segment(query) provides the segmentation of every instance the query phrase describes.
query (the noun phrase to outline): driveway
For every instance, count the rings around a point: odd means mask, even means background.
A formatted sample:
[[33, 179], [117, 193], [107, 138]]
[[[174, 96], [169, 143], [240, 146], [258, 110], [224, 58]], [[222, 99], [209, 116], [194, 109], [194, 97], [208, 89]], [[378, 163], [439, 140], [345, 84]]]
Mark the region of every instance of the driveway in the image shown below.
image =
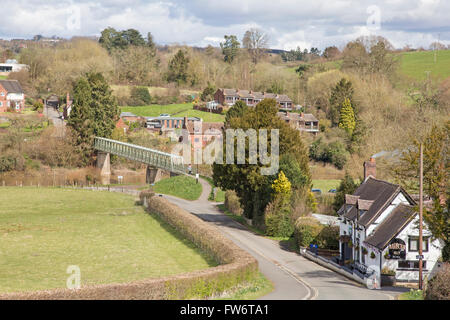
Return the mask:
[[283, 249], [278, 242], [253, 233], [218, 210], [217, 204], [207, 201], [211, 188], [207, 182], [200, 179], [203, 189], [201, 197], [195, 201], [190, 201], [163, 194], [164, 198], [218, 227], [220, 231], [237, 245], [251, 254], [258, 260], [261, 272], [274, 283], [275, 290], [261, 299], [286, 300], [317, 299], [324, 300], [328, 299], [347, 300], [385, 300], [392, 299], [404, 290], [393, 288], [389, 288], [381, 290], [370, 290], [357, 283], [350, 280], [303, 257], [296, 253]]

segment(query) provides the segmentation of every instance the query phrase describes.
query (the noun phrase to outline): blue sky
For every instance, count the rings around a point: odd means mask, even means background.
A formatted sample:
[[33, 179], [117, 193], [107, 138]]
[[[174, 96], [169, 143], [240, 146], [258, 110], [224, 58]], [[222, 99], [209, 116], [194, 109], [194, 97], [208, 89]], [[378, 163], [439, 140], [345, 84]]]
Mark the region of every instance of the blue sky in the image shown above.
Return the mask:
[[193, 0], [189, 1], [117, 0], [1, 0], [3, 8], [8, 8], [9, 14], [5, 16], [0, 24], [0, 37], [5, 39], [16, 38], [30, 38], [36, 34], [67, 37], [82, 35], [86, 36], [99, 35], [104, 28], [109, 26], [119, 29], [135, 28], [145, 35], [149, 30], [153, 34], [156, 42], [160, 44], [184, 44], [200, 46], [213, 45], [217, 47], [225, 34], [236, 34], [240, 40], [248, 28], [259, 28], [269, 35], [271, 48], [283, 49], [319, 47], [321, 49], [329, 45], [342, 46], [349, 41], [361, 35], [382, 35], [389, 39], [395, 47], [400, 48], [406, 45], [428, 48], [431, 43], [439, 38], [443, 44], [450, 45], [450, 0], [411, 0], [359, 1], [336, 0], [332, 1], [316, 0], [312, 1], [292, 0], [265, 1], [257, 0]]

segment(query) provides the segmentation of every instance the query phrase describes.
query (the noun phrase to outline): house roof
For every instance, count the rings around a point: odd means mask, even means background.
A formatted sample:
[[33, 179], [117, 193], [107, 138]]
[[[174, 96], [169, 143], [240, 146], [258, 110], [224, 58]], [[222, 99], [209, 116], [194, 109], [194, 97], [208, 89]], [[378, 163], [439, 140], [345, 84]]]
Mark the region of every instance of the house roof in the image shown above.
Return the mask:
[[22, 94], [23, 92], [22, 88], [18, 80], [0, 80], [0, 83], [8, 93], [18, 93]]
[[292, 100], [286, 95], [277, 95], [277, 98], [276, 98], [278, 102], [292, 102]]
[[[366, 227], [372, 223], [401, 191], [411, 204], [415, 204], [411, 197], [398, 185], [376, 179], [371, 176], [369, 176], [356, 190], [353, 195], [358, 196], [362, 200], [372, 200], [373, 202], [369, 209], [362, 214], [359, 219], [358, 224]], [[338, 212], [338, 213], [343, 215], [346, 219], [353, 220], [357, 217], [357, 211], [356, 206], [344, 204]]]
[[120, 115], [120, 117], [137, 117], [136, 115], [130, 112], [122, 112]]
[[301, 114], [293, 112], [278, 112], [277, 115], [284, 120], [295, 121], [313, 122], [317, 122], [318, 121], [313, 114]]
[[399, 204], [391, 213], [374, 231], [364, 242], [377, 248], [383, 250], [388, 245], [390, 241], [400, 233], [413, 219], [417, 213], [415, 211], [413, 206], [403, 204]]
[[[188, 130], [189, 134], [193, 134], [195, 133], [199, 134], [203, 134], [208, 130], [217, 130], [221, 131], [223, 129], [224, 125], [223, 123], [201, 122], [199, 125], [199, 131], [195, 131], [195, 124], [189, 121], [184, 126], [184, 128]], [[213, 133], [215, 132], [210, 132]]]

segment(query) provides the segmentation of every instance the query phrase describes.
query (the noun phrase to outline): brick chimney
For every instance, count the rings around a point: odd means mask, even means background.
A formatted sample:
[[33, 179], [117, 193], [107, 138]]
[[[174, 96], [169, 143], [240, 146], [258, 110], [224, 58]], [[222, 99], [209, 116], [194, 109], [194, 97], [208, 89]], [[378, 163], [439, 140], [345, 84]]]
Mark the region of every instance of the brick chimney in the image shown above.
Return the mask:
[[372, 156], [369, 161], [365, 161], [364, 164], [364, 179], [368, 179], [366, 178], [370, 175], [375, 178], [376, 178], [376, 162], [374, 158]]

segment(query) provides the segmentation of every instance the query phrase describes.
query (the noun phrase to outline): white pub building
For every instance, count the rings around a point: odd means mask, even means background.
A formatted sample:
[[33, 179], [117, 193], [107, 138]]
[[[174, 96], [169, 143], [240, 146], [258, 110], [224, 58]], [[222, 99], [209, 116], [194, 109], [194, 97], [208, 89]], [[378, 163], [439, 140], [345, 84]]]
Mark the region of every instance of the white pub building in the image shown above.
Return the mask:
[[[340, 254], [339, 261], [341, 265], [349, 266], [353, 273], [362, 278], [372, 278], [375, 282], [375, 287], [379, 287], [386, 274], [390, 274], [390, 278], [398, 282], [417, 282], [419, 278], [419, 245], [418, 214], [415, 210], [416, 203], [406, 191], [398, 185], [376, 179], [376, 161], [372, 158], [364, 164], [364, 172], [365, 180], [352, 195], [346, 195], [345, 203], [338, 211], [340, 223]], [[437, 263], [441, 255], [443, 244], [439, 239], [433, 239], [424, 222], [423, 235], [423, 273], [424, 277], [434, 274], [439, 264]]]

